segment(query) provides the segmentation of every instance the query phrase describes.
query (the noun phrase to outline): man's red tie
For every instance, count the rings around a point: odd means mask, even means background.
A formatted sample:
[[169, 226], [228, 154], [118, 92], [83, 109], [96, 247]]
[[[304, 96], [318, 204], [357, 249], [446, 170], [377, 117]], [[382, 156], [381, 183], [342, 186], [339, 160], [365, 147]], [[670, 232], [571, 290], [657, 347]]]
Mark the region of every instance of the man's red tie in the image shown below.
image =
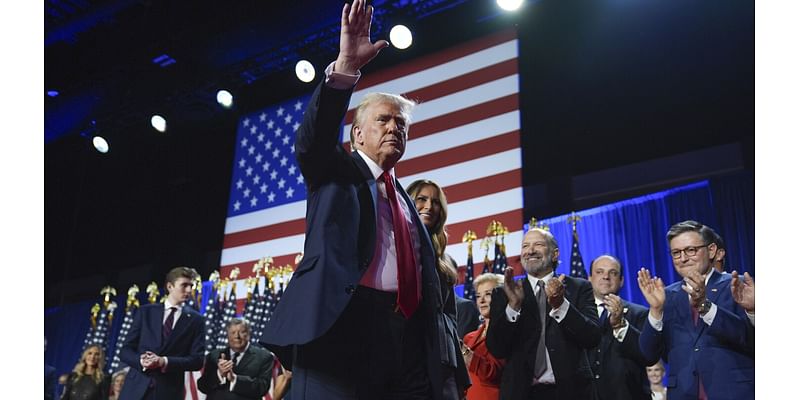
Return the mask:
[[387, 171], [380, 176], [384, 182], [391, 210], [394, 232], [397, 261], [398, 291], [398, 302], [400, 310], [406, 318], [410, 318], [416, 310], [419, 304], [418, 289], [417, 263], [415, 257], [409, 228], [404, 214], [398, 201], [393, 179]]

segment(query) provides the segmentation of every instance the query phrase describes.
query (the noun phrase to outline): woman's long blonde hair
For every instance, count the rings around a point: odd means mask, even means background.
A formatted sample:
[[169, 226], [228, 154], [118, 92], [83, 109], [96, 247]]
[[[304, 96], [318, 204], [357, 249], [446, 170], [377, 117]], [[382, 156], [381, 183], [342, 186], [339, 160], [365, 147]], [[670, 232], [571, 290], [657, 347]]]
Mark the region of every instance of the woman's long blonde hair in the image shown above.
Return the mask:
[[86, 356], [90, 349], [95, 348], [100, 352], [99, 360], [94, 372], [91, 376], [94, 381], [98, 384], [102, 382], [105, 376], [103, 371], [105, 367], [105, 355], [103, 350], [98, 344], [94, 344], [87, 347], [84, 350], [79, 361], [75, 366], [73, 370], [75, 374], [74, 381], [79, 380], [82, 376], [86, 375], [85, 371], [86, 367]]
[[446, 231], [445, 225], [447, 218], [447, 201], [446, 196], [441, 187], [433, 181], [423, 179], [421, 180], [416, 180], [407, 187], [407, 192], [411, 198], [411, 200], [415, 202], [416, 197], [423, 188], [427, 186], [433, 187], [437, 192], [439, 199], [441, 211], [438, 219], [433, 227], [427, 228], [429, 232], [437, 259], [437, 269], [440, 275], [450, 287], [456, 284], [458, 275], [456, 270], [445, 256], [445, 251], [448, 235]]

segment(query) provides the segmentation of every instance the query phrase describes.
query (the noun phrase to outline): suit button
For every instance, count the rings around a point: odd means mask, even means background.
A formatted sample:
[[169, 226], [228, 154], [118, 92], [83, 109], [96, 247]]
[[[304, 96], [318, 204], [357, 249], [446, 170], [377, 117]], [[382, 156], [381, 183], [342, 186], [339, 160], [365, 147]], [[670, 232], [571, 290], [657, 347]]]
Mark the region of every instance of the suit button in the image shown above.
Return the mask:
[[694, 348], [695, 353], [696, 352], [699, 352], [701, 350], [698, 348]]
[[596, 365], [600, 365], [600, 361], [598, 361], [600, 360], [596, 361]]
[[600, 379], [600, 375], [598, 373], [596, 376], [595, 374], [595, 379]]
[[355, 292], [355, 286], [353, 285], [349, 285], [345, 287], [345, 290], [346, 294], [351, 295]]

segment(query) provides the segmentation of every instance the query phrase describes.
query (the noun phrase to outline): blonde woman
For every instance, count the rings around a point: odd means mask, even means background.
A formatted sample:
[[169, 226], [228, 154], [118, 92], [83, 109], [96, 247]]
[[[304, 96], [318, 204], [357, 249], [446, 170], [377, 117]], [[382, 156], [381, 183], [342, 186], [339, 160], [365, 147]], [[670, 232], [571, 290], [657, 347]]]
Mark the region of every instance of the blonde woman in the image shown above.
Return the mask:
[[665, 367], [660, 359], [656, 364], [646, 367], [647, 376], [650, 383], [651, 396], [653, 400], [667, 400], [667, 388], [663, 384], [663, 380], [665, 373]]
[[108, 398], [110, 400], [117, 400], [120, 394], [129, 368], [127, 367], [112, 374], [111, 381], [111, 387], [110, 392]]
[[62, 400], [103, 400], [107, 399], [110, 383], [108, 378], [103, 372], [105, 365], [105, 357], [104, 352], [100, 346], [96, 345], [90, 345], [83, 352], [79, 362], [75, 366], [67, 381]]
[[503, 285], [504, 281], [503, 275], [490, 273], [484, 273], [475, 278], [473, 284], [475, 288], [477, 304], [484, 323], [476, 330], [467, 334], [464, 338], [462, 351], [472, 385], [467, 392], [467, 400], [498, 400], [500, 395], [499, 389], [503, 366], [505, 362], [494, 357], [488, 350], [486, 344], [486, 334], [490, 321], [490, 310], [493, 290]]

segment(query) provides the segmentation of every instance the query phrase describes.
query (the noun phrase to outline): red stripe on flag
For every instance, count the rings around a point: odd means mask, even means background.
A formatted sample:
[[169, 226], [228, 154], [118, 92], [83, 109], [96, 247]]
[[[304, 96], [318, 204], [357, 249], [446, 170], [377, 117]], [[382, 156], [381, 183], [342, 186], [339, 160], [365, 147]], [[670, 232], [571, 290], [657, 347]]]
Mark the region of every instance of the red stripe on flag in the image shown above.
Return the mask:
[[287, 221], [276, 224], [261, 227], [237, 232], [228, 234], [224, 236], [223, 244], [223, 248], [229, 248], [262, 241], [271, 240], [294, 235], [305, 233], [305, 218]]
[[488, 138], [448, 149], [448, 150], [430, 154], [398, 162], [395, 168], [400, 177], [417, 174], [423, 172], [456, 164], [514, 149], [519, 147], [519, 131], [515, 130], [498, 136]]
[[510, 230], [515, 231], [522, 225], [523, 213], [521, 208], [503, 213], [483, 217], [454, 224], [447, 224], [446, 226], [449, 233], [448, 240], [448, 245], [460, 243], [463, 235], [467, 230], [474, 230], [480, 234], [494, 220], [498, 220], [505, 226], [509, 227]]
[[412, 123], [409, 129], [410, 139], [416, 139], [436, 133], [495, 116], [517, 110], [519, 106], [518, 93], [514, 93], [503, 97], [445, 114], [416, 123]]
[[521, 169], [514, 170], [453, 185], [449, 186], [443, 188], [449, 204], [455, 203], [461, 201], [508, 190], [519, 187], [521, 180]]
[[417, 58], [413, 62], [382, 70], [377, 74], [364, 76], [359, 81], [359, 90], [373, 86], [433, 67], [506, 42], [517, 39], [517, 33], [515, 29], [508, 29], [468, 42], [450, 48], [431, 55]]

